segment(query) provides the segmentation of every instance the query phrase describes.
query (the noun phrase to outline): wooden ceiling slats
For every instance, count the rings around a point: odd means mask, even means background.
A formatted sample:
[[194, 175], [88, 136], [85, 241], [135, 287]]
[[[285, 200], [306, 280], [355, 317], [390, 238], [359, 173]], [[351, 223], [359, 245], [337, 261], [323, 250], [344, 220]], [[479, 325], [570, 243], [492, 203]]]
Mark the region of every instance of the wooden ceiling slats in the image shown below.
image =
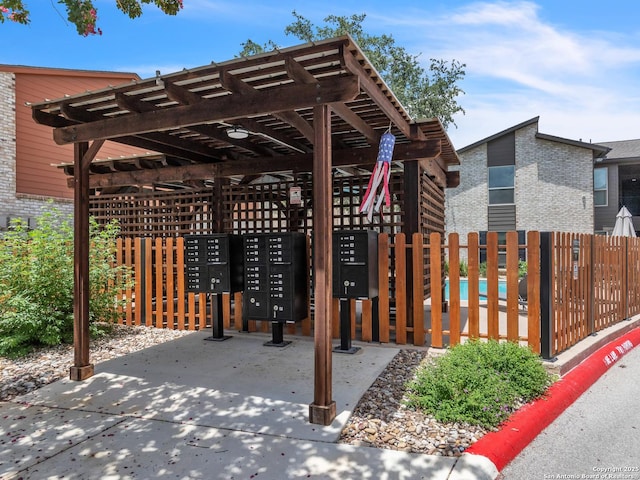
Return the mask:
[[[303, 171], [299, 158], [308, 158], [313, 149], [313, 107], [319, 103], [330, 103], [333, 114], [330, 118], [334, 158], [350, 158], [357, 162], [377, 149], [380, 135], [390, 127], [396, 138], [396, 148], [421, 140], [435, 141], [433, 151], [441, 157], [437, 165], [445, 169], [460, 162], [440, 122], [436, 119], [414, 122], [351, 38], [345, 36], [337, 38], [274, 51], [251, 57], [239, 58], [163, 75], [158, 72], [156, 77], [31, 105], [35, 122], [54, 127], [54, 138], [62, 144], [103, 138], [157, 152], [193, 167], [201, 163], [249, 165], [251, 175], [272, 169], [274, 158], [279, 168], [289, 160], [290, 170]], [[232, 140], [225, 133], [233, 124], [248, 129], [250, 136], [245, 140]], [[151, 161], [138, 168], [160, 170], [171, 166]], [[236, 171], [235, 167], [223, 171]]]

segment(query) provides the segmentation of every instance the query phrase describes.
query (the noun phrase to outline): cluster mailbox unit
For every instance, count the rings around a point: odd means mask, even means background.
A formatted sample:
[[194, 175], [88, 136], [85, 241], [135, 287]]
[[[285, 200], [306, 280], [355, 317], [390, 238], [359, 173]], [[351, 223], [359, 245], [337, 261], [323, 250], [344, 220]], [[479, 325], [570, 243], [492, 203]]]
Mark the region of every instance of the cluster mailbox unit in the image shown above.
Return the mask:
[[378, 250], [378, 233], [371, 230], [346, 230], [344, 231], [334, 231], [332, 240], [333, 259], [333, 297], [340, 299], [340, 330], [341, 344], [333, 351], [344, 353], [354, 353], [359, 349], [351, 346], [350, 299], [373, 299], [373, 305], [373, 341], [379, 341], [378, 308], [379, 287]]
[[309, 258], [306, 234], [291, 231], [290, 233], [249, 234], [243, 235], [244, 255], [245, 288], [243, 298], [243, 322], [250, 320], [272, 321], [272, 340], [264, 345], [283, 346], [289, 343], [283, 341], [283, 325], [303, 320], [308, 317], [309, 291], [308, 283], [309, 269]]
[[244, 287], [243, 258], [242, 236], [230, 234], [213, 234], [211, 235], [185, 235], [186, 279], [187, 291], [213, 294], [213, 308], [212, 329], [213, 333], [209, 340], [225, 340], [230, 337], [223, 335], [223, 322], [221, 294], [242, 291]]

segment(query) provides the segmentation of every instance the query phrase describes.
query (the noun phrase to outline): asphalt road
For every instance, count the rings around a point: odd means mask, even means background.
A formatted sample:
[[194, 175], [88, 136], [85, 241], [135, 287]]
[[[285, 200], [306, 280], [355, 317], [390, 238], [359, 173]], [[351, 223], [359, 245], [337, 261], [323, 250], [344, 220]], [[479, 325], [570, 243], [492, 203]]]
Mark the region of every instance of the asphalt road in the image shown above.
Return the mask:
[[503, 470], [499, 477], [505, 480], [608, 479], [640, 480], [640, 348], [636, 347], [625, 354], [611, 368], [539, 435], [509, 464]]

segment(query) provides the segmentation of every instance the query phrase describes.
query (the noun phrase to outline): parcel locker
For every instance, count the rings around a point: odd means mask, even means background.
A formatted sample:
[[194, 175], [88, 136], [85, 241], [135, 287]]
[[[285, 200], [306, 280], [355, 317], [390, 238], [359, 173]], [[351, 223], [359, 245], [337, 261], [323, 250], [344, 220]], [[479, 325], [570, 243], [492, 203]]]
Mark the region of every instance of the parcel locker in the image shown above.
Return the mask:
[[334, 231], [333, 236], [333, 298], [341, 298], [369, 299], [378, 297], [378, 233], [370, 230], [354, 230], [352, 231]]
[[293, 232], [291, 233], [265, 234], [247, 234], [243, 236], [245, 255], [245, 292], [243, 298], [243, 311], [248, 319], [287, 323], [300, 321], [308, 316], [308, 279], [309, 271], [306, 234]]
[[243, 251], [241, 236], [229, 234], [213, 234], [211, 235], [187, 235], [184, 240], [185, 250], [186, 276], [187, 291], [198, 293], [234, 293], [242, 290], [244, 286]]

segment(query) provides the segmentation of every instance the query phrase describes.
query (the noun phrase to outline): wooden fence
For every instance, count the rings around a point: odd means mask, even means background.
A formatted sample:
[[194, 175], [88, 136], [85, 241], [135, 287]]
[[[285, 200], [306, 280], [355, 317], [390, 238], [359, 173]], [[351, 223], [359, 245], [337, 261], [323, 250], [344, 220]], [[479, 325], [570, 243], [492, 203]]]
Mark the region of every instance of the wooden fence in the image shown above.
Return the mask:
[[[403, 233], [390, 237], [386, 232], [379, 235], [379, 296], [376, 310], [372, 300], [351, 300], [351, 339], [440, 348], [459, 343], [469, 338], [502, 339], [522, 342], [547, 358], [551, 358], [591, 334], [640, 313], [640, 239], [528, 231], [525, 244], [519, 244], [516, 231], [506, 233], [506, 243], [500, 246], [496, 232], [488, 232], [485, 245], [480, 245], [478, 233], [471, 233], [462, 242], [457, 234], [449, 234], [446, 244], [439, 232], [429, 235], [415, 234], [408, 239]], [[122, 322], [129, 325], [147, 325], [162, 328], [198, 330], [210, 327], [213, 303], [207, 294], [187, 293], [185, 283], [184, 243], [182, 237], [118, 239], [117, 263], [129, 265], [134, 271], [135, 287], [122, 293], [130, 301], [123, 313]], [[270, 332], [270, 322], [242, 321], [242, 293], [223, 295], [224, 328], [229, 329]], [[285, 334], [311, 335], [313, 330], [312, 304], [309, 317], [301, 322], [286, 326]], [[519, 260], [523, 251], [526, 255], [527, 265], [526, 295], [519, 294]], [[332, 317], [334, 338], [340, 338], [339, 303], [336, 298]], [[462, 257], [468, 267], [468, 277], [463, 280], [457, 267]], [[424, 277], [428, 268], [431, 296], [425, 299]], [[448, 278], [442, 270], [445, 260], [449, 266]], [[485, 253], [486, 263], [480, 264], [480, 251]], [[466, 299], [460, 285], [466, 285]]]

